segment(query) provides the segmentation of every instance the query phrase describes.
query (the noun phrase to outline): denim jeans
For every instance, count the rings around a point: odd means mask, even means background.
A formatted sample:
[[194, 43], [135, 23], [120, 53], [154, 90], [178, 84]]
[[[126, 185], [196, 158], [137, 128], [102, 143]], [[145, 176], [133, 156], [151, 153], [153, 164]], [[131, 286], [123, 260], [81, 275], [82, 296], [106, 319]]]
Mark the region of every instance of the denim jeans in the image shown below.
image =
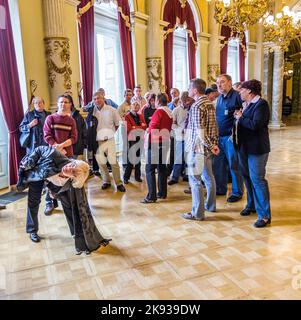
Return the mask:
[[182, 176], [184, 172], [185, 175], [185, 158], [184, 141], [176, 141], [175, 150], [175, 156], [173, 168], [172, 180], [177, 181], [179, 180], [180, 176]]
[[238, 153], [235, 149], [232, 141], [229, 136], [219, 137], [219, 147], [220, 151], [219, 155], [214, 158], [213, 170], [215, 178], [216, 183], [217, 193], [222, 194], [227, 194], [227, 182], [228, 178], [227, 169], [227, 162], [230, 169], [232, 180], [232, 195], [240, 197], [243, 195], [243, 179], [241, 173], [239, 169], [238, 158]]
[[158, 145], [159, 150], [158, 154], [160, 159], [156, 159], [156, 155], [152, 153], [152, 150], [150, 149], [147, 150], [147, 162], [145, 167], [146, 177], [148, 189], [148, 193], [146, 197], [147, 200], [157, 200], [156, 185], [156, 181], [155, 170], [157, 167], [158, 175], [158, 196], [163, 197], [167, 197], [167, 167], [165, 159], [162, 158], [167, 154], [166, 152], [166, 148]]
[[216, 212], [216, 186], [215, 179], [213, 173], [213, 155], [209, 155], [204, 157], [204, 168], [202, 174], [202, 178], [205, 184], [207, 192], [207, 195], [205, 203], [205, 210], [212, 212]]
[[202, 174], [204, 167], [204, 155], [192, 152], [188, 153], [187, 161], [188, 173], [192, 196], [192, 206], [191, 215], [197, 218], [204, 218], [204, 198], [202, 180]]
[[246, 187], [247, 193], [247, 204], [246, 208], [252, 209], [257, 211], [258, 217], [260, 219], [267, 219], [271, 217], [270, 202], [270, 197], [268, 183], [265, 177], [266, 170], [266, 166], [269, 154], [268, 153], [260, 155], [253, 155], [247, 154], [242, 148], [239, 152], [239, 163]]

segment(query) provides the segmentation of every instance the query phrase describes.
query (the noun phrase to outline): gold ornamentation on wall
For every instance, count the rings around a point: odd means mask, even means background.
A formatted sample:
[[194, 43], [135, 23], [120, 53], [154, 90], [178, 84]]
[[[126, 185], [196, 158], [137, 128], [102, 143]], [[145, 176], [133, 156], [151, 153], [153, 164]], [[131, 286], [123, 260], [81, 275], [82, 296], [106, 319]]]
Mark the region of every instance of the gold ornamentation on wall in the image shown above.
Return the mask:
[[161, 58], [159, 57], [151, 57], [153, 58], [148, 58], [146, 59], [147, 65], [147, 69], [148, 83], [149, 91], [156, 93], [158, 93], [165, 90], [164, 89], [162, 75], [162, 69]]
[[63, 84], [65, 90], [71, 90], [72, 86], [71, 78], [72, 70], [70, 66], [70, 53], [69, 38], [53, 38], [47, 38], [43, 41], [45, 41], [46, 55], [48, 70], [49, 83], [52, 89], [57, 79], [57, 75], [63, 75], [64, 80]]
[[210, 64], [212, 65], [208, 65], [208, 84], [210, 85], [216, 83], [217, 78], [220, 74], [220, 66], [217, 64]]
[[188, 0], [179, 0], [180, 4], [181, 2], [181, 7], [184, 8], [185, 8], [187, 1]]

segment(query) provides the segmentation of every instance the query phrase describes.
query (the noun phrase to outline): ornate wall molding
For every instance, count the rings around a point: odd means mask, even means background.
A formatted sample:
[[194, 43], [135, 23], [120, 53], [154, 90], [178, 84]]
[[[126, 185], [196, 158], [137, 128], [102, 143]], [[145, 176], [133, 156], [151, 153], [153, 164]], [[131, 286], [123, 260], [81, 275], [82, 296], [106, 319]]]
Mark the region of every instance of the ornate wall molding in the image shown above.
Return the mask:
[[162, 72], [162, 68], [161, 57], [153, 57], [149, 58], [146, 58], [147, 69], [148, 83], [148, 89], [153, 93], [157, 93], [165, 91], [163, 84]]
[[47, 60], [49, 83], [51, 88], [54, 88], [56, 82], [59, 75], [63, 77], [63, 85], [66, 90], [71, 90], [72, 86], [71, 78], [72, 70], [70, 66], [70, 52], [69, 39], [64, 37], [49, 37], [44, 39], [45, 44], [46, 62]]
[[210, 85], [214, 83], [216, 83], [217, 78], [220, 74], [220, 65], [218, 64], [209, 64], [208, 67], [208, 85]]

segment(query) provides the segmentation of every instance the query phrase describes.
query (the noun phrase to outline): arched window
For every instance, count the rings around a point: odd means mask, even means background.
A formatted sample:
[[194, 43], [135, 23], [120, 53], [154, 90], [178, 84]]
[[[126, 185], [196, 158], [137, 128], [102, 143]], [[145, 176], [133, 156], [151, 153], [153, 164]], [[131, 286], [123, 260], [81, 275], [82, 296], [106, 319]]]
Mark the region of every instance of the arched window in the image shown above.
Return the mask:
[[188, 65], [188, 59], [187, 52], [188, 54], [187, 41], [187, 35], [186, 31], [182, 28], [178, 27], [174, 32], [173, 55], [173, 87], [177, 88], [181, 91], [186, 91], [188, 87], [189, 82]]
[[101, 87], [106, 90], [106, 95], [118, 104], [122, 102], [123, 98], [123, 94], [125, 87], [125, 82], [123, 73], [123, 69], [121, 52], [120, 37], [118, 27], [118, 17], [117, 6], [114, 2], [95, 4], [95, 55], [94, 78], [94, 89], [96, 90]]

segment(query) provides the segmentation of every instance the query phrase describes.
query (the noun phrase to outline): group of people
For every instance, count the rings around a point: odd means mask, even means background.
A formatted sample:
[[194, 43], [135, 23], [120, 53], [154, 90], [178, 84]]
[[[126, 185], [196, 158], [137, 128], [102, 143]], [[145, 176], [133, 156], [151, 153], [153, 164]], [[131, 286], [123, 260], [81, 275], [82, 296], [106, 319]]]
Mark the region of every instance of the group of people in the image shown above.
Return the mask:
[[[182, 214], [183, 218], [191, 220], [205, 220], [205, 211], [216, 212], [216, 196], [227, 194], [229, 179], [232, 183], [231, 192], [227, 198], [227, 202], [235, 202], [242, 199], [245, 184], [247, 192], [247, 205], [241, 212], [242, 217], [257, 212], [258, 218], [254, 227], [263, 227], [271, 223], [271, 218], [268, 183], [265, 178], [265, 170], [270, 150], [268, 129], [269, 117], [269, 107], [266, 101], [261, 98], [261, 83], [255, 79], [241, 83], [234, 90], [230, 75], [219, 75], [216, 84], [208, 88], [202, 79], [192, 79], [188, 90], [181, 93], [174, 87], [170, 90], [171, 101], [165, 93], [158, 94], [148, 93], [142, 98], [140, 86], [125, 90], [123, 103], [119, 106], [113, 101], [105, 97], [105, 91], [102, 87], [94, 93], [92, 101], [83, 108], [87, 115], [85, 120], [74, 106], [72, 98], [68, 93], [58, 97], [58, 111], [51, 115], [45, 110], [43, 99], [38, 97], [33, 99], [34, 111], [27, 112], [20, 126], [21, 132], [30, 134], [26, 157], [21, 161], [20, 170], [19, 190], [29, 185], [27, 221], [27, 230], [32, 241], [38, 242], [38, 212], [43, 188], [47, 185], [45, 214], [49, 215], [57, 205], [56, 198], [60, 199], [78, 252], [95, 250], [99, 245], [107, 245], [110, 239], [103, 239], [94, 224], [83, 186], [89, 172], [102, 175], [102, 190], [111, 188], [110, 169], [118, 192], [126, 192], [125, 185], [130, 182], [132, 170], [137, 182], [142, 182], [141, 173], [141, 157], [145, 155], [145, 173], [148, 191], [141, 203], [146, 204], [167, 198], [167, 187], [177, 183], [182, 176], [184, 181], [189, 180], [190, 189], [185, 192], [192, 195], [192, 208], [190, 212]], [[83, 152], [86, 147], [90, 166], [83, 160]], [[93, 238], [92, 245], [87, 241], [86, 232]], [[90, 221], [88, 229], [83, 225], [86, 218]], [[204, 185], [208, 194], [204, 202]], [[121, 177], [119, 162], [123, 168], [123, 177]]]

